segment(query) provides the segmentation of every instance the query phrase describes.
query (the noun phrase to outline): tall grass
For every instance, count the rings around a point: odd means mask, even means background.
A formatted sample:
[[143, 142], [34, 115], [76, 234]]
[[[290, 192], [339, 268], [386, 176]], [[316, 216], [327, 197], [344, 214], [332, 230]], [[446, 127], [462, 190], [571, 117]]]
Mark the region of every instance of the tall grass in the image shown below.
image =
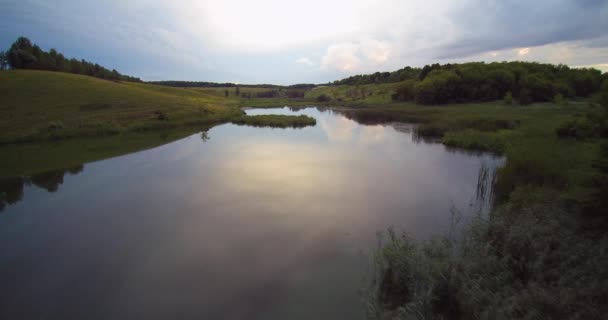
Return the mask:
[[491, 216], [478, 215], [459, 237], [442, 237], [427, 241], [416, 241], [406, 235], [400, 235], [391, 230], [384, 236], [374, 259], [375, 277], [368, 294], [368, 318], [373, 319], [602, 319], [608, 310], [608, 236], [599, 232], [581, 233], [576, 226], [582, 227], [580, 220], [565, 210], [563, 205], [553, 201], [555, 194], [550, 191], [521, 189], [513, 194], [510, 202], [495, 209]]

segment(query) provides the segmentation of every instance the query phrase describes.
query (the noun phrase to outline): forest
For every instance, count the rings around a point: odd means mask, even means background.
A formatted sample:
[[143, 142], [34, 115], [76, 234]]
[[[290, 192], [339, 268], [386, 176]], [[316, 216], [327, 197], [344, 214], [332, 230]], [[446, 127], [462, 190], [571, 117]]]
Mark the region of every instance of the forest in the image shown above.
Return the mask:
[[600, 89], [601, 84], [608, 76], [593, 68], [571, 68], [565, 65], [557, 65], [532, 62], [497, 62], [491, 63], [477, 62], [458, 64], [438, 64], [426, 65], [421, 69], [412, 68], [408, 67], [391, 73], [376, 73], [368, 75], [359, 75], [334, 82], [333, 85], [340, 85], [344, 84], [357, 85], [403, 81], [392, 94], [392, 99], [398, 101], [412, 101], [423, 105], [437, 104], [479, 102], [502, 100], [509, 104], [516, 103], [526, 105], [535, 102], [555, 102], [559, 103], [565, 99], [580, 97], [587, 97]]
[[54, 71], [85, 75], [108, 80], [116, 80], [136, 82], [142, 81], [138, 78], [121, 74], [116, 69], [110, 70], [99, 65], [99, 64], [73, 58], [69, 59], [55, 49], [50, 49], [48, 52], [41, 49], [38, 45], [34, 44], [27, 38], [23, 37], [19, 37], [6, 52], [0, 52], [0, 66], [3, 70], [9, 67], [12, 69], [28, 69]]

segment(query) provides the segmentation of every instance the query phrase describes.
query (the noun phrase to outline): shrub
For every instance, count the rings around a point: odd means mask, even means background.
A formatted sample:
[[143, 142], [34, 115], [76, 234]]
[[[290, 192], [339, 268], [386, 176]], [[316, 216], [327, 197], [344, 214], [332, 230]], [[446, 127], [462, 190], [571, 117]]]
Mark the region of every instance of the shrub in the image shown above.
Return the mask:
[[391, 96], [392, 100], [399, 101], [413, 101], [415, 98], [416, 92], [415, 83], [412, 81], [406, 81], [405, 83], [397, 87], [395, 91]]
[[605, 115], [597, 112], [595, 113], [587, 113], [584, 118], [579, 119], [569, 120], [560, 125], [556, 130], [557, 136], [561, 138], [573, 138], [579, 140], [592, 139], [608, 136], [608, 121]]
[[374, 257], [374, 275], [368, 295], [368, 318], [373, 319], [557, 319], [601, 319], [606, 312], [607, 280], [608, 261], [605, 251], [608, 247], [608, 237], [593, 238], [576, 231], [577, 218], [563, 209], [553, 193], [526, 188], [517, 192], [509, 203], [495, 209], [490, 218], [477, 215], [465, 228], [461, 237], [442, 237], [427, 241], [417, 241], [405, 235], [399, 236], [392, 230], [384, 237]]
[[505, 95], [503, 99], [504, 103], [508, 105], [512, 105], [513, 103], [513, 99], [512, 92], [510, 91], [508, 91]]
[[47, 130], [51, 132], [53, 131], [56, 131], [64, 129], [64, 124], [60, 121], [52, 121], [48, 123]]
[[563, 95], [564, 94], [559, 93], [554, 96], [553, 102], [558, 105], [565, 105], [566, 103], [566, 101]]
[[604, 80], [601, 87], [600, 100], [600, 104], [605, 107], [608, 108], [608, 80]]
[[532, 103], [532, 98], [530, 94], [530, 90], [526, 88], [524, 88], [520, 90], [518, 101], [520, 105], [528, 105]]
[[165, 113], [161, 111], [157, 111], [154, 113], [156, 116], [157, 120], [162, 121], [169, 121], [169, 118], [166, 113]]
[[302, 98], [304, 98], [304, 91], [300, 90], [290, 90], [286, 92], [287, 97], [291, 99]]
[[320, 95], [316, 98], [317, 103], [318, 102], [327, 102], [331, 101], [331, 99], [328, 95], [324, 94], [322, 94]]

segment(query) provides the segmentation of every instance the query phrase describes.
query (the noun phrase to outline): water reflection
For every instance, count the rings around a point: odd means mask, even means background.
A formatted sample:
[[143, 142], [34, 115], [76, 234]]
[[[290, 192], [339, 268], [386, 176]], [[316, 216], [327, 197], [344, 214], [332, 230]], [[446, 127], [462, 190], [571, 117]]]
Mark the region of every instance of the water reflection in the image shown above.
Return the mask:
[[56, 192], [64, 181], [64, 177], [66, 174], [75, 175], [81, 173], [85, 166], [81, 164], [69, 168], [44, 172], [26, 177], [16, 177], [4, 179], [0, 179], [0, 212], [8, 205], [15, 204], [23, 199], [24, 185], [34, 185], [49, 192]]
[[371, 249], [375, 246], [376, 233], [390, 226], [411, 232], [414, 237], [425, 238], [445, 232], [450, 225], [450, 209], [453, 205], [467, 214], [471, 202], [488, 191], [478, 188], [481, 166], [496, 168], [502, 160], [489, 154], [475, 155], [449, 151], [442, 145], [414, 141], [411, 133], [403, 132], [393, 125], [362, 125], [331, 110], [310, 108], [247, 110], [249, 114], [284, 113], [314, 116], [320, 125], [298, 129], [251, 128], [227, 124], [212, 128], [208, 134], [198, 134], [152, 149], [115, 158], [86, 164], [87, 170], [65, 179], [70, 170], [6, 182], [4, 201], [13, 203], [0, 218], [0, 319], [66, 319], [83, 318], [116, 319], [363, 319], [364, 313], [358, 294]]

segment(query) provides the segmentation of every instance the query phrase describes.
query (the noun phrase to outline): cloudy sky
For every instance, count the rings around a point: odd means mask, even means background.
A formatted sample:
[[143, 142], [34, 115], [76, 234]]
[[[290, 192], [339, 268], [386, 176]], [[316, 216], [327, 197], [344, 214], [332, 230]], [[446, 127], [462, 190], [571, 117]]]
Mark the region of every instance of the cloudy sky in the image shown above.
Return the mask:
[[146, 80], [190, 80], [249, 83], [322, 83], [355, 74], [396, 70], [407, 65], [416, 66], [437, 62], [525, 60], [567, 64], [571, 66], [592, 66], [608, 72], [608, 0], [452, 0], [315, 0], [301, 1], [279, 0], [95, 0], [0, 0], [0, 48], [6, 49], [19, 36], [24, 35], [45, 49], [55, 48], [69, 57], [83, 58]]

